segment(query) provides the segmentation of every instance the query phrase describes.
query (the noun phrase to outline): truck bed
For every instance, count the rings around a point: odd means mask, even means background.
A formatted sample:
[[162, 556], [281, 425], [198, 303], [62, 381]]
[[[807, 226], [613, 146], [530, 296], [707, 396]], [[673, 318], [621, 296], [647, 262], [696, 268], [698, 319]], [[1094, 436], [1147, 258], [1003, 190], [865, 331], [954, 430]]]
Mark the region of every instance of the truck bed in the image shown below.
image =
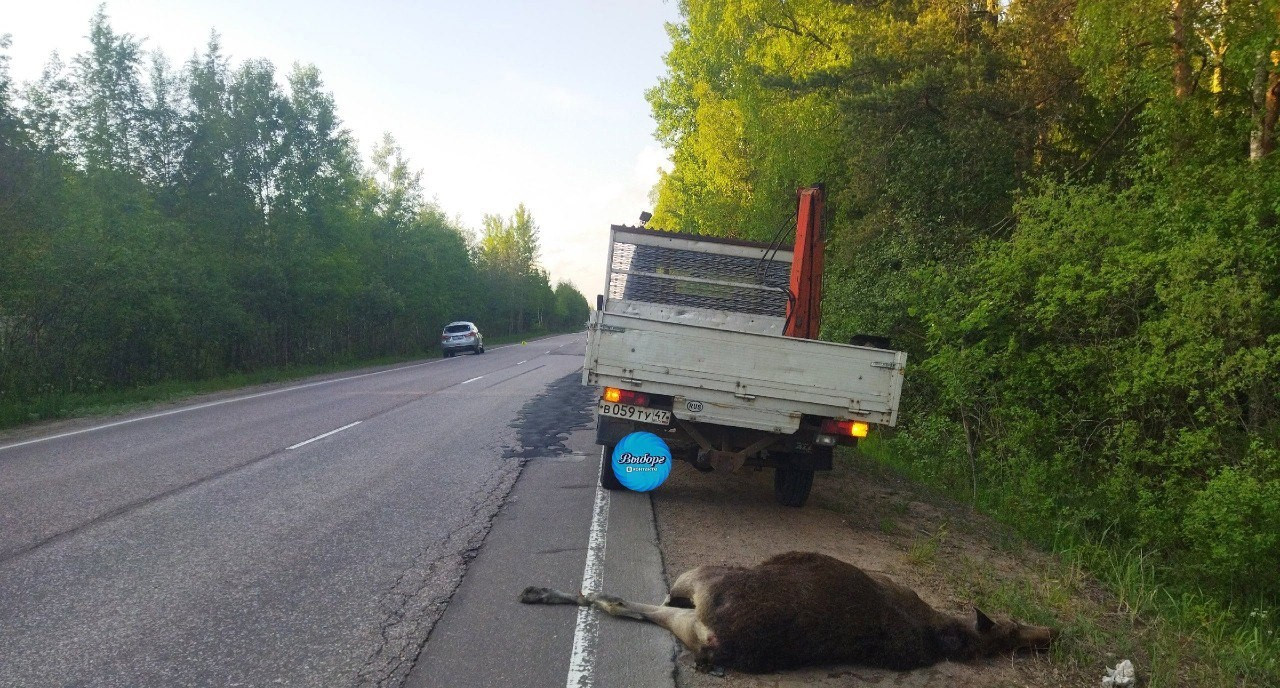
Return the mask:
[[795, 432], [802, 414], [895, 426], [906, 355], [902, 352], [700, 325], [675, 315], [656, 318], [605, 311], [592, 312], [583, 378], [584, 384], [619, 387], [675, 397], [673, 414], [680, 419], [781, 433]]

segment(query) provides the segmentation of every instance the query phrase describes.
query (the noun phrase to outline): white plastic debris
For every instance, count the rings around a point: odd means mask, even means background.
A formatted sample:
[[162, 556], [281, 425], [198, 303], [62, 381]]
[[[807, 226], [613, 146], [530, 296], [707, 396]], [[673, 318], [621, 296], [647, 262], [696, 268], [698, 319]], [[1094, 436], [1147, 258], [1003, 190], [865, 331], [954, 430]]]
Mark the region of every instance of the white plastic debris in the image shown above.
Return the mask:
[[1101, 683], [1104, 688], [1122, 688], [1132, 686], [1136, 686], [1136, 676], [1134, 666], [1130, 660], [1125, 659], [1120, 662], [1113, 668], [1106, 668], [1106, 676], [1102, 678]]

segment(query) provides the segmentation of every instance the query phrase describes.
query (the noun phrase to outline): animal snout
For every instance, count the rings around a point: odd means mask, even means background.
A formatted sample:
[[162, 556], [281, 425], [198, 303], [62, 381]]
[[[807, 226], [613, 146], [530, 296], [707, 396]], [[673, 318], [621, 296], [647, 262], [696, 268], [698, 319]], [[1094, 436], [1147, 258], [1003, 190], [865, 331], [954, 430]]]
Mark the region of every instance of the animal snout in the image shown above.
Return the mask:
[[1043, 650], [1047, 649], [1058, 640], [1061, 632], [1056, 629], [1045, 627], [1033, 626], [1031, 627], [1022, 627], [1021, 632], [1024, 647], [1035, 650]]

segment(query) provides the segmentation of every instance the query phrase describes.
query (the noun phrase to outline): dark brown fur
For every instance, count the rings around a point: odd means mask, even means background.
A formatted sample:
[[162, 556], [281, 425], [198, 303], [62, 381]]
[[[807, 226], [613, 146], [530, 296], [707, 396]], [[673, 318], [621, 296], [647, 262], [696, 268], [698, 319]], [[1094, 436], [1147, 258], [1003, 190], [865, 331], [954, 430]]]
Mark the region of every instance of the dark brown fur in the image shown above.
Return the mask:
[[1024, 648], [1047, 648], [1052, 634], [1048, 628], [1024, 626], [1012, 622], [994, 623], [978, 610], [973, 625], [935, 611], [911, 590], [882, 575], [867, 572], [837, 559], [817, 553], [792, 552], [773, 557], [752, 568], [701, 566], [678, 577], [664, 606], [641, 605], [604, 595], [570, 595], [540, 588], [528, 588], [521, 597], [522, 602], [594, 605], [613, 615], [650, 621], [668, 628], [695, 654], [699, 667], [724, 666], [754, 673], [833, 663], [851, 663], [902, 670], [927, 666], [946, 659], [963, 661]]

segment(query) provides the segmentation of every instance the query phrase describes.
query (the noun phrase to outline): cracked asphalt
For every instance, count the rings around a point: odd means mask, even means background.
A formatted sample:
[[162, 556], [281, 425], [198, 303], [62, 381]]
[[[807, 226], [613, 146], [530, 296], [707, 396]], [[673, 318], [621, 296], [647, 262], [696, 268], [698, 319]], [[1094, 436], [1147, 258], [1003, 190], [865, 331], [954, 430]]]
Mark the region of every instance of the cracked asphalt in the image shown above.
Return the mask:
[[577, 398], [584, 335], [578, 333], [423, 364], [339, 376], [208, 399], [129, 417], [59, 425], [48, 440], [28, 431], [0, 444], [0, 686], [363, 686], [403, 684], [529, 456], [555, 455], [571, 429], [591, 420]]

